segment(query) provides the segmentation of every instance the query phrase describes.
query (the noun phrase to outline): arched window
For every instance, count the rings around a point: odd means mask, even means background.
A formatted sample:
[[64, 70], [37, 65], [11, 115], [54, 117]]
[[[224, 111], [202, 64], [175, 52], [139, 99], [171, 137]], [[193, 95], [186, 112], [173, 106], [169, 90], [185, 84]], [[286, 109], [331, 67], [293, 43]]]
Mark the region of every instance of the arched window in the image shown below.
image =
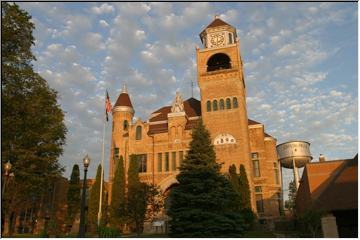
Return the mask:
[[227, 109], [231, 109], [231, 101], [228, 97], [226, 100], [226, 107]]
[[136, 140], [141, 140], [142, 136], [142, 127], [141, 126], [137, 126], [136, 129]]
[[224, 69], [230, 69], [231, 67], [231, 63], [230, 59], [226, 54], [222, 53], [218, 53], [210, 57], [207, 63], [207, 70], [208, 72], [213, 71]]
[[211, 101], [207, 101], [207, 112], [210, 112], [211, 110]]
[[236, 97], [234, 97], [233, 100], [233, 108], [238, 108], [238, 102]]
[[222, 99], [220, 99], [219, 104], [219, 108], [220, 110], [224, 110], [225, 108], [224, 104], [224, 100]]
[[129, 121], [125, 120], [123, 122], [123, 130], [127, 131], [128, 129], [128, 122]]
[[218, 105], [217, 100], [214, 100], [213, 103], [213, 111], [217, 111], [218, 109]]
[[227, 34], [229, 35], [229, 44], [232, 44], [232, 33]]

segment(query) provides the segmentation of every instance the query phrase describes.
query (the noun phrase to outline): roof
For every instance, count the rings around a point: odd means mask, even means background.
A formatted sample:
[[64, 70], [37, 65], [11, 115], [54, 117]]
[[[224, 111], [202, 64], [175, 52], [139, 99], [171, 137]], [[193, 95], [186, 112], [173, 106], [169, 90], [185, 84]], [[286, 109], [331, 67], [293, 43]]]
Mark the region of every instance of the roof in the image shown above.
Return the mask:
[[130, 98], [128, 94], [129, 93], [123, 92], [119, 95], [119, 96], [114, 106], [114, 107], [119, 106], [125, 106], [133, 108]]
[[[201, 116], [201, 105], [200, 101], [194, 98], [190, 98], [183, 102], [186, 115], [190, 118], [192, 117], [196, 117]], [[167, 114], [170, 113], [171, 113], [171, 106], [165, 106], [161, 108], [152, 113], [152, 117], [150, 117], [149, 122], [163, 121], [167, 120]]]
[[250, 119], [248, 119], [248, 125], [253, 125], [262, 124], [258, 122]]
[[299, 214], [303, 213], [307, 208], [321, 209], [325, 211], [330, 211], [350, 209], [357, 209], [358, 199], [358, 185], [357, 154], [353, 159], [347, 160], [338, 160], [321, 162], [317, 162], [306, 164], [299, 188], [296, 201], [296, 209]]
[[204, 29], [209, 28], [211, 28], [225, 25], [232, 26], [229, 24], [217, 17], [215, 17], [215, 19]]
[[[152, 123], [161, 121], [161, 123], [157, 124], [150, 124], [148, 134], [150, 134], [163, 133], [168, 131], [168, 123], [167, 123], [168, 118], [167, 114], [171, 113], [171, 106], [164, 106], [151, 114], [152, 117], [150, 117], [149, 122]], [[201, 115], [201, 105], [200, 101], [194, 98], [190, 98], [183, 102], [185, 112], [188, 118], [196, 117], [200, 117]], [[185, 127], [186, 130], [191, 129], [196, 125], [196, 119], [192, 119], [187, 121], [187, 123]]]

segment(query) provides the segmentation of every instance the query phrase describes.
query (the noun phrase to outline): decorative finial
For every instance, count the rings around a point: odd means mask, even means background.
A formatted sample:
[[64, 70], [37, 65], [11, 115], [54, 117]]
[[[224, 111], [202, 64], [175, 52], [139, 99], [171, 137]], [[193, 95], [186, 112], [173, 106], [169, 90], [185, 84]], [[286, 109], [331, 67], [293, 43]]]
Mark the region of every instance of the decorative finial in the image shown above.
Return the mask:
[[218, 19], [220, 18], [218, 14], [215, 14], [215, 17], [213, 18]]
[[123, 84], [122, 93], [128, 93], [126, 85], [127, 84]]
[[184, 110], [184, 108], [183, 101], [179, 92], [177, 90], [175, 100], [172, 106], [171, 111], [173, 113], [179, 112], [183, 112]]

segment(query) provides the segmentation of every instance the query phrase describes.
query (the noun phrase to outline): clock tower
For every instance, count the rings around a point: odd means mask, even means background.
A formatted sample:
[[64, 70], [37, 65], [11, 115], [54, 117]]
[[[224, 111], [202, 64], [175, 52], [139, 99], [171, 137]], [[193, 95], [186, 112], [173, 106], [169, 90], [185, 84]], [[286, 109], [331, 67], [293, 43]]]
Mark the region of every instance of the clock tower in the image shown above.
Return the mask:
[[253, 185], [252, 180], [252, 167], [250, 157], [250, 146], [246, 100], [246, 93], [243, 70], [243, 65], [239, 50], [239, 42], [235, 28], [222, 20], [217, 15], [215, 18], [199, 35], [203, 45], [202, 49], [197, 48], [196, 52], [197, 60], [197, 74], [201, 97], [201, 104], [202, 118], [205, 125], [210, 132], [215, 149], [218, 163], [223, 163], [221, 171], [228, 172], [229, 166], [235, 164], [238, 170], [241, 163], [245, 166], [251, 189]]

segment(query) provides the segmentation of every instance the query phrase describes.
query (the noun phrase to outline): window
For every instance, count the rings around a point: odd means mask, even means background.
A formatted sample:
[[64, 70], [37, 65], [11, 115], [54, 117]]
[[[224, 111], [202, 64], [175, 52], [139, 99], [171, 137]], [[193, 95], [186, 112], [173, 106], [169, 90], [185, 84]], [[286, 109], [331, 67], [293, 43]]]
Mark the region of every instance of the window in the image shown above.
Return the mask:
[[119, 158], [119, 148], [114, 148], [114, 158]]
[[165, 154], [165, 171], [168, 172], [169, 170], [169, 154], [167, 151]]
[[158, 165], [157, 163], [158, 167], [156, 168], [158, 168], [158, 172], [162, 172], [162, 153], [158, 153]]
[[224, 100], [222, 99], [220, 99], [219, 104], [219, 108], [220, 110], [224, 110], [225, 106], [224, 108]]
[[148, 171], [147, 170], [147, 155], [145, 154], [139, 154], [141, 155], [137, 155], [137, 156], [139, 160], [139, 171], [140, 173]]
[[217, 100], [214, 100], [213, 103], [213, 111], [217, 111], [218, 109], [218, 105]]
[[210, 112], [211, 110], [211, 101], [207, 101], [207, 112]]
[[232, 34], [231, 33], [227, 34], [229, 35], [229, 44], [232, 44]]
[[210, 57], [207, 63], [207, 70], [208, 72], [213, 71], [224, 69], [230, 69], [231, 67], [231, 62], [230, 57], [223, 53], [218, 53]]
[[126, 131], [128, 130], [128, 121], [126, 120], [124, 120], [123, 125], [123, 130]]
[[179, 154], [179, 165], [180, 167], [183, 160], [183, 151], [180, 151]]
[[256, 204], [257, 212], [259, 213], [263, 213], [264, 211], [263, 201], [262, 194], [262, 190], [261, 186], [256, 186], [255, 189]]
[[172, 170], [175, 171], [176, 169], [176, 152], [172, 152]]
[[238, 102], [236, 97], [234, 97], [233, 100], [233, 108], [238, 108]]
[[229, 98], [227, 98], [226, 101], [226, 107], [227, 109], [231, 109], [231, 102]]
[[254, 177], [260, 177], [260, 168], [258, 156], [258, 153], [252, 153], [252, 159], [253, 167], [253, 171]]
[[141, 140], [142, 136], [142, 127], [141, 126], [137, 126], [136, 129], [136, 140]]
[[277, 162], [274, 162], [274, 169], [275, 183], [278, 184], [279, 184], [279, 171]]

